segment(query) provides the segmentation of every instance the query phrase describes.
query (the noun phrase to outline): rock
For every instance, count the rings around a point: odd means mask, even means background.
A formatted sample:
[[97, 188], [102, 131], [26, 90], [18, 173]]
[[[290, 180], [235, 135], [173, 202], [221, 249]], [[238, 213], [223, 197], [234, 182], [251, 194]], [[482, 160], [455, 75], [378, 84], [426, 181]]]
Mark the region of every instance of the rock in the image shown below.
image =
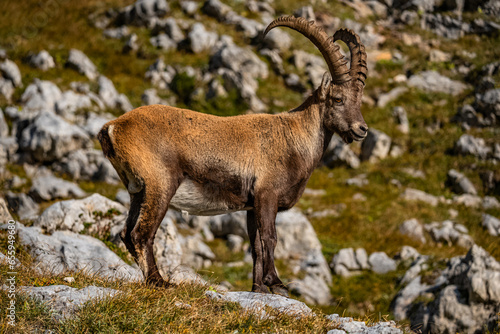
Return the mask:
[[98, 76], [98, 72], [96, 67], [93, 63], [82, 51], [75, 49], [71, 49], [69, 55], [66, 65], [67, 66], [77, 71], [81, 74], [84, 75], [91, 80], [95, 80]]
[[215, 259], [215, 255], [209, 247], [203, 242], [200, 233], [195, 235], [187, 236], [179, 236], [179, 240], [183, 251], [182, 263], [197, 270], [207, 267], [211, 265], [211, 261]]
[[374, 129], [370, 129], [366, 138], [362, 143], [361, 152], [361, 160], [367, 160], [373, 163], [381, 159], [386, 158], [389, 152], [391, 145], [391, 138], [383, 132]]
[[393, 115], [396, 119], [397, 123], [398, 123], [397, 128], [400, 132], [404, 134], [408, 134], [409, 132], [409, 123], [406, 112], [404, 108], [400, 106], [398, 106], [393, 108]]
[[429, 59], [432, 62], [447, 62], [451, 60], [451, 55], [440, 50], [434, 49], [430, 50]]
[[355, 177], [351, 178], [350, 178], [346, 180], [346, 184], [352, 186], [362, 187], [369, 184], [369, 181], [366, 179], [367, 175], [365, 174], [361, 174]]
[[122, 52], [123, 53], [129, 53], [133, 51], [137, 51], [139, 49], [138, 38], [137, 34], [134, 33], [130, 35], [123, 47]]
[[165, 51], [175, 50], [177, 47], [177, 43], [171, 39], [164, 33], [161, 33], [158, 35], [150, 38], [150, 43], [156, 48], [161, 49]]
[[9, 222], [7, 221], [13, 220], [13, 218], [10, 213], [6, 202], [4, 198], [0, 197], [0, 221], [5, 222]]
[[411, 201], [419, 201], [424, 202], [431, 205], [432, 206], [436, 206], [439, 202], [439, 198], [435, 196], [431, 195], [420, 190], [410, 188], [406, 188], [401, 196], [404, 200]]
[[307, 20], [310, 21], [314, 21], [316, 20], [316, 16], [315, 16], [313, 7], [309, 5], [310, 6], [304, 6], [298, 9], [294, 12], [294, 16], [299, 17], [303, 17]]
[[467, 194], [477, 195], [477, 191], [471, 181], [464, 175], [453, 169], [448, 171], [447, 177], [448, 175], [447, 183], [455, 193], [462, 194], [464, 193]]
[[104, 30], [103, 35], [108, 38], [115, 39], [122, 39], [130, 35], [130, 30], [126, 25], [115, 28], [109, 28]]
[[9, 127], [5, 119], [3, 111], [0, 108], [0, 138], [7, 137], [8, 137], [9, 133]]
[[50, 309], [52, 316], [55, 320], [61, 320], [71, 318], [77, 310], [84, 306], [84, 304], [90, 301], [95, 301], [107, 298], [111, 298], [121, 292], [115, 289], [92, 286], [88, 286], [81, 289], [74, 288], [64, 285], [49, 285], [51, 286], [35, 287], [21, 286], [18, 290], [19, 293], [27, 295], [36, 300], [45, 304]]
[[217, 33], [206, 30], [204, 25], [201, 23], [195, 23], [192, 27], [190, 32], [189, 32], [187, 37], [191, 51], [198, 53], [211, 50], [215, 45], [219, 37]]
[[267, 294], [248, 292], [234, 291], [236, 292], [227, 292], [223, 294], [212, 291], [206, 291], [206, 296], [212, 299], [238, 303], [246, 311], [254, 313], [261, 318], [265, 319], [269, 317], [266, 311], [266, 308], [272, 308], [274, 311], [288, 315], [300, 317], [312, 315], [312, 310], [303, 303], [296, 300], [273, 294]]
[[458, 154], [467, 155], [472, 155], [484, 160], [491, 153], [491, 149], [485, 143], [484, 139], [474, 137], [470, 135], [464, 134], [459, 139], [455, 145], [455, 150]]
[[399, 96], [408, 91], [408, 88], [404, 87], [398, 87], [394, 88], [389, 92], [385, 94], [381, 94], [378, 99], [377, 103], [377, 107], [382, 108], [384, 107], [390, 102], [397, 99]]
[[500, 236], [500, 220], [493, 216], [487, 214], [483, 214], [482, 217], [482, 226], [487, 229], [488, 233], [493, 236]]
[[14, 93], [14, 87], [11, 81], [0, 76], [0, 94], [5, 97], [5, 98], [9, 103], [11, 100], [12, 96]]
[[160, 32], [165, 32], [171, 40], [173, 40], [176, 44], [179, 43], [185, 39], [184, 33], [182, 31], [179, 27], [176, 20], [172, 17], [169, 17], [165, 19], [161, 19], [157, 20], [154, 30]]
[[247, 240], [248, 240], [246, 220], [246, 213], [241, 211], [233, 213], [224, 215], [213, 216], [208, 219], [208, 224], [212, 233], [215, 237], [226, 237], [231, 234], [240, 236]]
[[104, 278], [113, 279], [120, 279], [136, 281], [142, 280], [142, 273], [128, 265], [109, 249], [106, 246], [102, 241], [86, 235], [78, 234], [68, 231], [56, 231], [51, 235], [47, 235], [43, 234], [40, 227], [26, 227], [18, 222], [17, 227], [20, 244], [24, 246], [29, 247], [29, 251], [34, 260], [34, 265], [36, 270], [42, 273], [51, 273], [57, 275], [62, 274], [68, 271], [75, 272], [83, 272], [89, 275], [96, 275]]
[[32, 67], [37, 68], [43, 71], [46, 71], [52, 68], [55, 68], [55, 62], [53, 58], [46, 50], [43, 50], [38, 53], [33, 55], [29, 58], [29, 63]]
[[52, 175], [38, 177], [32, 180], [32, 186], [30, 189], [30, 195], [38, 201], [49, 201], [57, 199], [73, 197], [82, 197], [86, 195], [84, 191], [74, 183], [63, 180]]
[[408, 261], [413, 261], [415, 260], [421, 256], [416, 249], [410, 246], [403, 246], [401, 250], [398, 254], [398, 260], [405, 262]]
[[172, 81], [176, 73], [175, 69], [171, 66], [166, 66], [162, 58], [157, 59], [155, 63], [151, 65], [145, 75], [145, 78], [151, 82], [154, 85], [160, 89], [168, 89], [168, 87]]
[[290, 48], [292, 41], [291, 37], [287, 32], [283, 30], [276, 29], [270, 31], [266, 36], [264, 40], [264, 44], [270, 49], [277, 49], [281, 53], [285, 52]]
[[126, 207], [130, 207], [131, 200], [130, 195], [127, 190], [121, 189], [119, 191], [118, 189], [115, 199], [116, 201]]
[[20, 71], [16, 63], [11, 60], [7, 59], [0, 61], [0, 71], [5, 79], [9, 80], [11, 81], [13, 86], [16, 87], [22, 87], [22, 79]]
[[94, 234], [100, 231], [104, 231], [115, 225], [122, 223], [126, 217], [127, 209], [119, 203], [110, 200], [98, 194], [94, 194], [81, 200], [68, 200], [55, 203], [45, 210], [34, 223], [34, 226], [41, 227], [48, 233], [52, 233], [57, 230], [65, 230], [80, 233], [84, 231], [87, 233]]
[[55, 110], [57, 114], [66, 119], [71, 121], [75, 119], [75, 112], [79, 110], [86, 110], [90, 109], [93, 105], [91, 99], [86, 95], [74, 93], [73, 91], [67, 91], [62, 94], [60, 99], [56, 102], [55, 106]]
[[370, 269], [367, 254], [365, 250], [361, 248], [355, 251], [351, 248], [342, 249], [334, 256], [330, 265], [333, 270], [335, 274], [345, 277], [349, 277], [353, 275], [360, 274], [361, 270], [365, 270]]
[[490, 89], [482, 94], [476, 94], [476, 100], [474, 106], [479, 112], [483, 114], [484, 118], [488, 120], [487, 124], [494, 124], [498, 122], [497, 120], [500, 116], [500, 88], [495, 89]]
[[244, 238], [240, 236], [231, 234], [227, 236], [227, 244], [229, 249], [233, 252], [240, 252], [242, 249]]
[[342, 139], [336, 135], [334, 135], [331, 140], [323, 156], [323, 163], [330, 168], [333, 168], [341, 166], [347, 166], [351, 168], [355, 169], [359, 168], [360, 161], [356, 154], [352, 151], [348, 145], [344, 143]]
[[115, 108], [119, 109], [124, 112], [127, 112], [133, 109], [133, 107], [127, 97], [123, 94], [119, 94], [115, 88], [111, 80], [102, 75], [98, 79], [99, 89], [99, 95], [100, 97], [108, 108]]
[[12, 137], [7, 137], [3, 138], [0, 138], [0, 170], [4, 165], [9, 162], [16, 162], [17, 158], [17, 154], [16, 153], [18, 149], [18, 146], [16, 138]]
[[18, 215], [20, 220], [30, 220], [35, 219], [38, 215], [39, 209], [39, 205], [34, 202], [32, 198], [23, 193], [19, 193], [17, 194], [9, 191], [6, 195], [6, 199], [10, 208]]
[[208, 15], [214, 17], [219, 21], [222, 22], [226, 21], [226, 18], [230, 16], [234, 16], [236, 14], [232, 11], [231, 7], [225, 4], [218, 0], [206, 0], [204, 4], [203, 3], [202, 11]]
[[373, 253], [369, 256], [368, 261], [371, 267], [372, 271], [379, 274], [385, 274], [391, 271], [397, 270], [396, 269], [396, 262], [392, 259], [387, 256], [386, 253], [382, 252], [377, 252]]
[[231, 42], [227, 42], [220, 47], [210, 59], [210, 69], [226, 68], [238, 73], [242, 72], [248, 74], [255, 79], [260, 78], [265, 80], [268, 76], [268, 68], [265, 62], [259, 59], [257, 55], [248, 48], [241, 48]]
[[452, 122], [461, 124], [463, 128], [473, 127], [477, 127], [481, 126], [485, 124], [482, 118], [479, 117], [475, 109], [470, 105], [466, 104], [458, 110], [457, 114], [452, 118]]
[[453, 222], [448, 220], [441, 223], [434, 222], [425, 226], [425, 228], [430, 234], [434, 241], [438, 242], [446, 242], [450, 246], [456, 244], [462, 247], [467, 248], [471, 247], [474, 243], [473, 239], [467, 234], [468, 230], [462, 225], [453, 223]]
[[89, 136], [77, 126], [69, 124], [57, 115], [47, 112], [41, 112], [34, 118], [26, 128], [22, 129], [19, 138], [19, 149], [28, 154], [36, 161], [43, 162], [52, 162], [60, 159], [65, 155], [72, 151], [82, 148], [91, 148], [93, 144]]
[[188, 14], [186, 15], [194, 16], [194, 14], [196, 14], [199, 8], [199, 3], [196, 1], [182, 1], [181, 0], [180, 5], [184, 13]]
[[36, 79], [29, 85], [24, 92], [21, 97], [21, 102], [24, 107], [24, 111], [30, 112], [41, 111], [55, 111], [56, 102], [62, 98], [62, 93], [56, 85], [49, 81], [43, 81]]
[[[111, 114], [103, 114], [99, 115], [92, 112], [88, 112], [87, 117], [83, 120], [80, 119], [80, 124], [81, 128], [87, 132], [87, 134], [93, 138], [96, 138], [99, 132], [102, 128], [104, 124], [108, 122], [114, 118]], [[113, 183], [112, 179], [117, 179], [117, 173], [111, 172], [111, 179], [106, 179], [108, 183]]]
[[[500, 264], [483, 249], [478, 246], [474, 245], [465, 256], [452, 258], [448, 262], [447, 267], [435, 281], [433, 285], [427, 288], [422, 288], [414, 294], [413, 298], [407, 298], [407, 311], [404, 315], [410, 319], [412, 329], [418, 328], [424, 332], [445, 332], [452, 333], [463, 332], [472, 333], [478, 331], [486, 330], [493, 332], [498, 329], [497, 314], [500, 310]], [[428, 303], [418, 303], [414, 301], [419, 296], [426, 296]], [[420, 276], [414, 280], [420, 281]], [[413, 308], [415, 312], [409, 312]]]
[[417, 240], [425, 244], [426, 242], [423, 226], [419, 223], [417, 219], [414, 218], [409, 220], [404, 221], [402, 225], [400, 226], [399, 230], [401, 234], [406, 235], [415, 240]]
[[411, 76], [408, 80], [408, 85], [411, 87], [415, 87], [422, 90], [430, 92], [438, 92], [450, 94], [454, 96], [462, 93], [467, 87], [466, 85], [460, 82], [452, 80], [439, 74], [438, 72], [434, 71], [425, 71], [418, 74]]
[[121, 11], [118, 18], [118, 22], [123, 24], [146, 25], [153, 21], [159, 17], [161, 17], [170, 12], [170, 7], [166, 0], [138, 0], [133, 4], [125, 7]]

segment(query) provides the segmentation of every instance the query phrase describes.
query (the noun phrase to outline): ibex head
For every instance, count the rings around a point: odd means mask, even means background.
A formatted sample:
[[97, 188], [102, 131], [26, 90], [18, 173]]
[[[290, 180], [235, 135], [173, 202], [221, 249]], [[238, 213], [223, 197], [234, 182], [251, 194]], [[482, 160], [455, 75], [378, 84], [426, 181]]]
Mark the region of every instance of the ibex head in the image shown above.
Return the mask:
[[[360, 41], [359, 36], [349, 29], [340, 29], [332, 37], [328, 36], [324, 30], [319, 27], [312, 21], [291, 16], [283, 16], [270, 23], [264, 32], [264, 36], [272, 29], [278, 26], [284, 26], [298, 31], [310, 40], [321, 52], [328, 66], [330, 74], [325, 73], [321, 84], [316, 93], [324, 112], [323, 118], [325, 127], [329, 130], [338, 133], [346, 142], [350, 143], [354, 140], [358, 141], [363, 140], [366, 136], [368, 128], [360, 111], [361, 101], [367, 73], [366, 53], [363, 45]], [[351, 55], [351, 63], [350, 70], [347, 66], [347, 62], [339, 50], [339, 46], [334, 43], [338, 40], [342, 40], [349, 47]]]

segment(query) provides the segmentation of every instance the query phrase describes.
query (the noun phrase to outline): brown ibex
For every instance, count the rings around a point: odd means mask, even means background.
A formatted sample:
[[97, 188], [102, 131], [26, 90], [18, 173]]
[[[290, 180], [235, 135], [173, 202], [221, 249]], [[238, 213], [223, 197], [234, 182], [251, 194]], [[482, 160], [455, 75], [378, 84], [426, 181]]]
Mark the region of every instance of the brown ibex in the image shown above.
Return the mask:
[[[289, 209], [299, 200], [313, 171], [318, 164], [333, 134], [337, 133], [348, 143], [364, 139], [368, 129], [360, 111], [361, 102], [367, 71], [365, 50], [357, 35], [350, 30], [340, 29], [330, 38], [320, 27], [302, 18], [282, 17], [269, 24], [263, 36], [275, 27], [284, 26], [298, 31], [314, 43], [325, 59], [331, 75], [325, 73], [321, 85], [296, 109], [276, 115], [260, 114], [220, 117], [162, 105], [154, 105], [137, 108], [104, 125], [98, 136], [105, 155], [112, 163], [131, 196], [131, 206], [126, 225], [121, 234], [122, 239], [140, 267], [147, 281], [159, 285], [168, 285], [159, 274], [153, 254], [153, 243], [156, 232], [169, 206], [196, 215], [214, 215], [247, 209], [247, 224], [253, 259], [253, 292], [270, 292], [287, 295], [287, 289], [277, 275], [274, 263], [274, 252], [277, 240], [275, 222], [277, 212]], [[336, 39], [345, 42], [351, 51], [351, 69], [335, 44]]]

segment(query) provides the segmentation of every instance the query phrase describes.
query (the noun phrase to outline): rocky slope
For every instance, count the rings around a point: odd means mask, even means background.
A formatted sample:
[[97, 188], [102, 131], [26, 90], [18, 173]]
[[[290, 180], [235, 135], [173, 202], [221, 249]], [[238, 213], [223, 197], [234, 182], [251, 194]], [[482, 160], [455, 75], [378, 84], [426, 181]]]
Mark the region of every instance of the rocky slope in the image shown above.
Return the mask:
[[[12, 214], [17, 221], [18, 256], [29, 259], [40, 277], [61, 277], [78, 273], [104, 280], [138, 282], [143, 279], [119, 237], [131, 201], [109, 161], [103, 155], [95, 136], [105, 122], [140, 105], [167, 104], [227, 116], [243, 113], [278, 112], [296, 107], [320, 82], [327, 67], [317, 51], [296, 33], [283, 29], [273, 30], [265, 40], [260, 39], [263, 28], [278, 15], [293, 14], [315, 20], [330, 34], [341, 26], [356, 30], [368, 51], [369, 71], [362, 110], [371, 131], [362, 145], [348, 145], [334, 136], [323, 158], [323, 166], [314, 173], [297, 208], [279, 214], [276, 223], [278, 238], [276, 253], [278, 271], [295, 297], [326, 312], [358, 316], [381, 313], [424, 333], [496, 331], [500, 309], [500, 221], [499, 127], [500, 107], [500, 26], [498, 1], [332, 1], [195, 1], [137, 0], [45, 5], [46, 21], [35, 20], [38, 14], [25, 3], [6, 5], [0, 25], [0, 176], [2, 191], [0, 215], [5, 224]], [[244, 213], [207, 217], [186, 216], [169, 210], [155, 238], [155, 254], [161, 273], [173, 281], [213, 286], [207, 296], [216, 300], [240, 301], [243, 308], [254, 304], [240, 290], [250, 290], [251, 260]], [[90, 295], [99, 298], [117, 293], [109, 287], [54, 286], [45, 293], [25, 285], [21, 290], [42, 300], [82, 293], [68, 314], [77, 312]], [[333, 316], [336, 328], [328, 333], [397, 333], [392, 323], [368, 321], [370, 326]], [[0, 249], [2, 263], [7, 252], [7, 225], [2, 226]], [[297, 308], [311, 312], [307, 306], [299, 303]], [[58, 311], [62, 320], [68, 316]]]

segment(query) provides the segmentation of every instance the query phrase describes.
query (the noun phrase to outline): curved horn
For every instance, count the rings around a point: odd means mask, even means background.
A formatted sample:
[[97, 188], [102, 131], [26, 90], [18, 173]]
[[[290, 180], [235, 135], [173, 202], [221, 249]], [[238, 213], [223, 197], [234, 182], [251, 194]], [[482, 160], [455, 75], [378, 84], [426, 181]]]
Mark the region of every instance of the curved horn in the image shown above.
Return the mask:
[[367, 56], [364, 45], [362, 44], [358, 35], [351, 30], [343, 28], [338, 30], [334, 35], [333, 38], [334, 41], [340, 40], [347, 44], [349, 48], [351, 55], [351, 59], [350, 76], [360, 81], [364, 86], [368, 71], [367, 66]]
[[333, 37], [329, 37], [324, 30], [315, 24], [314, 21], [308, 21], [301, 17], [297, 18], [292, 16], [283, 16], [271, 22], [266, 29], [263, 36], [265, 37], [270, 30], [276, 27], [281, 26], [288, 27], [301, 33], [307, 38], [316, 46], [323, 56], [329, 68], [332, 77], [332, 81], [336, 84], [341, 84], [351, 80], [352, 79], [349, 74], [349, 70], [347, 66], [347, 62], [339, 50], [339, 46], [334, 43]]

